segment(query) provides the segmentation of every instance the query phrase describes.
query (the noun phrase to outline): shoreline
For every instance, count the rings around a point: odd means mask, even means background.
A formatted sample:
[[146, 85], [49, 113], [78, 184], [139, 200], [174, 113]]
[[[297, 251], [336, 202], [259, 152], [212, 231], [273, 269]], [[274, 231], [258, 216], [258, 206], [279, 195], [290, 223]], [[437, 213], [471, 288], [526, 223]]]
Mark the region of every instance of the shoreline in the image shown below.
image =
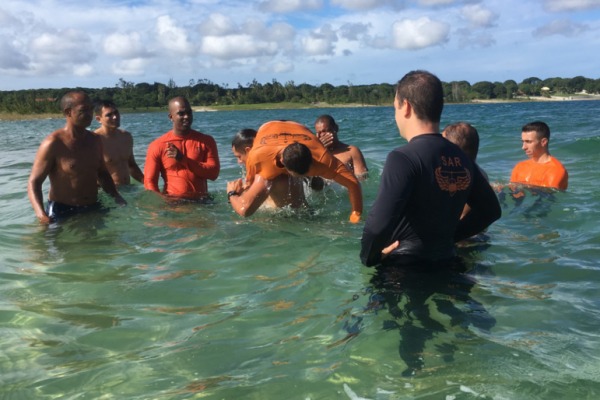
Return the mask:
[[[201, 106], [191, 107], [194, 112], [240, 111], [245, 110], [311, 109], [328, 108], [355, 108], [378, 107], [391, 107], [393, 104], [382, 104], [378, 105], [353, 103], [341, 104], [332, 104], [320, 102], [310, 103], [311, 104], [299, 103], [270, 103], [238, 105], [208, 106]], [[558, 96], [540, 96], [516, 97], [512, 99], [475, 99], [467, 103], [446, 103], [446, 105], [457, 104], [491, 104], [508, 103], [531, 102], [583, 101], [595, 101], [600, 100], [600, 95], [591, 95]], [[0, 121], [17, 121], [47, 119], [63, 119], [62, 113], [22, 114], [0, 112]], [[165, 112], [164, 108], [157, 108], [155, 109], [146, 109], [145, 112]], [[123, 108], [122, 113], [140, 112], [140, 110], [134, 110]]]

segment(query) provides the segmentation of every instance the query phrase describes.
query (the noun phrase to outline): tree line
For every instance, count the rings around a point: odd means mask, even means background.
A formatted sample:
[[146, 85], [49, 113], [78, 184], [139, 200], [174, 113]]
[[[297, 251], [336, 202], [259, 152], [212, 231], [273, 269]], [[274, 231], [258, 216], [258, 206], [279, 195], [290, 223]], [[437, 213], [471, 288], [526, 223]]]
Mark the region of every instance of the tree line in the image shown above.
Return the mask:
[[[59, 111], [59, 101], [65, 92], [75, 89], [85, 90], [93, 100], [113, 100], [121, 109], [140, 110], [147, 110], [166, 107], [168, 100], [173, 97], [182, 95], [189, 99], [192, 106], [230, 106], [251, 104], [282, 103], [312, 104], [323, 103], [334, 105], [352, 104], [371, 105], [390, 105], [393, 101], [396, 85], [386, 83], [366, 85], [354, 85], [350, 83], [336, 86], [326, 83], [316, 86], [305, 83], [297, 84], [292, 80], [283, 84], [274, 79], [270, 82], [262, 83], [255, 80], [244, 85], [238, 83], [237, 87], [231, 87], [227, 84], [220, 85], [205, 79], [190, 79], [187, 86], [179, 86], [171, 78], [167, 84], [159, 83], [134, 83], [120, 78], [114, 87], [108, 87], [97, 89], [89, 88], [34, 89], [10, 91], [0, 91], [0, 112], [22, 114], [55, 113]], [[443, 82], [445, 101], [449, 103], [463, 103], [475, 100], [508, 100], [533, 96], [572, 95], [577, 93], [600, 94], [600, 80], [577, 76], [573, 78], [550, 78], [543, 80], [536, 77], [526, 78], [520, 84], [513, 80], [502, 82], [481, 81], [471, 85], [468, 81]]]

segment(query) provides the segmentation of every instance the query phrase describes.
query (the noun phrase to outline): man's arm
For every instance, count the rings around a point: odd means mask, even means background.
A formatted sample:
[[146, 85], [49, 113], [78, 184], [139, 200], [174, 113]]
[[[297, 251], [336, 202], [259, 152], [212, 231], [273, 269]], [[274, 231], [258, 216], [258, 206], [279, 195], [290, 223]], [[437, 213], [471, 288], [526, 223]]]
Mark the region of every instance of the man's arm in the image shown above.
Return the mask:
[[[247, 217], [253, 215], [264, 202], [267, 198], [269, 194], [269, 181], [266, 180], [259, 175], [256, 175], [251, 185], [247, 189], [243, 190], [243, 181], [240, 179], [233, 181], [227, 183], [227, 190], [230, 204], [236, 213], [243, 217]], [[229, 195], [229, 194], [233, 192], [237, 193], [233, 195]]]
[[465, 239], [477, 234], [485, 229], [495, 221], [501, 217], [501, 207], [497, 196], [493, 189], [477, 168], [474, 168], [474, 183], [467, 202], [471, 210], [460, 220], [456, 230], [454, 240], [457, 242]]
[[28, 196], [36, 216], [42, 224], [49, 224], [51, 221], [44, 209], [42, 187], [43, 183], [54, 166], [55, 158], [52, 151], [52, 138], [47, 138], [42, 143], [39, 148], [35, 158], [28, 182]]
[[359, 181], [365, 180], [368, 176], [368, 169], [363, 155], [359, 148], [355, 146], [350, 146], [350, 152], [352, 159], [353, 167], [355, 175]]
[[399, 245], [394, 237], [394, 232], [405, 212], [406, 205], [412, 194], [413, 183], [412, 183], [409, 163], [396, 153], [392, 152], [387, 157], [382, 173], [378, 195], [370, 210], [365, 223], [361, 240], [361, 250], [360, 254], [361, 262], [367, 266], [373, 266], [379, 264], [384, 256]]
[[363, 209], [362, 190], [360, 184], [354, 174], [342, 163], [330, 154], [325, 152], [318, 165], [316, 165], [315, 171], [317, 175], [328, 179], [332, 179], [337, 183], [347, 188], [348, 190], [352, 211], [350, 218], [350, 223], [358, 223], [362, 214]]
[[100, 185], [105, 192], [115, 199], [116, 202], [121, 205], [126, 205], [127, 203], [124, 198], [120, 195], [112, 178], [106, 166], [104, 159], [103, 153], [103, 148], [102, 141], [100, 137], [96, 136], [97, 156], [99, 161], [99, 165], [97, 173], [97, 180]]
[[156, 142], [152, 142], [149, 146], [147, 152], [144, 169], [144, 185], [145, 189], [153, 191], [160, 193], [158, 185], [158, 181], [160, 173], [161, 157], [159, 144]]
[[139, 182], [143, 184], [144, 182], [144, 175], [143, 173], [137, 164], [134, 157], [133, 152], [132, 152], [129, 157], [128, 162], [129, 169], [131, 177], [132, 177]]
[[207, 153], [206, 162], [199, 162], [188, 158], [179, 152], [181, 156], [177, 161], [184, 163], [191, 172], [195, 175], [201, 178], [213, 180], [216, 180], [220, 172], [220, 165], [217, 147], [215, 140], [211, 136], [203, 135], [204, 143], [206, 145]]

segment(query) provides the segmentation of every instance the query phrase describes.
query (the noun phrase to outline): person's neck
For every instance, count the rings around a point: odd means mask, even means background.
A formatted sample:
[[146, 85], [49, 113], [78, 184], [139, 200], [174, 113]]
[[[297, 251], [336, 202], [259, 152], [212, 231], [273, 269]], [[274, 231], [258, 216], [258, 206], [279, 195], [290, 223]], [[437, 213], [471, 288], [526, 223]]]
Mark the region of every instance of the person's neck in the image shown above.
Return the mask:
[[431, 123], [423, 121], [417, 120], [407, 128], [404, 136], [407, 141], [409, 141], [415, 137], [427, 134], [439, 134], [439, 123]]
[[114, 128], [102, 126], [94, 132], [97, 134], [99, 134], [105, 136], [111, 136], [117, 133], [119, 130], [118, 128]]
[[548, 152], [549, 153], [545, 153], [540, 156], [536, 158], [532, 158], [532, 159], [534, 162], [542, 164], [550, 161], [551, 157], [550, 153]]
[[179, 136], [184, 136], [190, 133], [191, 129], [182, 130], [178, 130], [174, 129], [173, 130], [174, 135]]
[[74, 138], [85, 136], [88, 132], [87, 127], [82, 127], [67, 123], [67, 124], [64, 129], [67, 132]]

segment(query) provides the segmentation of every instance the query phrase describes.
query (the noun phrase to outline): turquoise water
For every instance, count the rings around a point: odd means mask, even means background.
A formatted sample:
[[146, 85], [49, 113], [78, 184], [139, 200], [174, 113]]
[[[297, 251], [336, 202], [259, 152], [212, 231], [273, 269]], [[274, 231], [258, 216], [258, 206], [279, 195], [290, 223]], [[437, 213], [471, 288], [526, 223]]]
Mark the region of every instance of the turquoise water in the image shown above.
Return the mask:
[[[256, 127], [269, 119], [293, 119], [311, 126], [318, 114], [329, 112], [339, 121], [341, 139], [361, 147], [370, 168], [370, 178], [363, 186], [366, 211], [373, 202], [385, 157], [392, 148], [402, 145], [390, 107], [313, 110], [280, 110], [195, 113], [195, 128], [216, 137], [223, 167], [218, 181], [208, 184], [216, 199], [213, 205], [166, 205], [137, 184], [122, 190], [130, 205], [116, 208], [109, 197], [101, 197], [111, 209], [106, 215], [80, 215], [48, 230], [37, 224], [25, 191], [34, 154], [42, 138], [63, 124], [62, 120], [0, 122], [0, 318], [0, 399], [239, 399], [411, 399], [591, 399], [600, 396], [600, 249], [599, 202], [600, 102], [579, 102], [446, 105], [442, 124], [466, 119], [477, 127], [482, 139], [479, 161], [493, 182], [506, 183], [514, 164], [525, 157], [520, 148], [520, 126], [534, 119], [544, 119], [552, 128], [551, 151], [569, 169], [569, 191], [550, 197], [528, 195], [521, 205], [504, 198], [502, 218], [487, 230], [488, 242], [461, 249], [469, 273], [398, 278], [399, 289], [381, 286], [373, 276], [375, 271], [361, 266], [358, 256], [362, 225], [347, 224], [349, 207], [345, 190], [335, 187], [310, 197], [312, 212], [261, 212], [244, 221], [231, 210], [224, 194], [226, 182], [243, 175], [230, 151], [231, 136], [241, 127]], [[122, 124], [135, 135], [135, 156], [142, 167], [148, 142], [170, 128], [165, 114], [124, 114]], [[423, 368], [411, 375], [411, 366], [419, 364]]]

